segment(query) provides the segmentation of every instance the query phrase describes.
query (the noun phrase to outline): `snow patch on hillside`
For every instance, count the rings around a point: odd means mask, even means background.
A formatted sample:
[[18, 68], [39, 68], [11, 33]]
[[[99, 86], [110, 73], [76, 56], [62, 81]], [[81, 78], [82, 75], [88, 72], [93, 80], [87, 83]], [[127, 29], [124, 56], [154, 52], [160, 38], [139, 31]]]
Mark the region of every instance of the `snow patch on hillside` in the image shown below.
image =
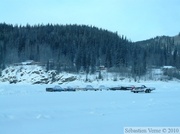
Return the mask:
[[61, 75], [57, 75], [56, 71], [52, 70], [50, 71], [46, 71], [45, 68], [37, 65], [30, 65], [22, 64], [24, 65], [16, 66], [12, 66], [8, 67], [2, 71], [2, 75], [0, 80], [3, 82], [16, 83], [22, 82], [36, 84], [44, 84], [53, 83], [53, 81], [60, 82], [61, 82], [60, 80], [62, 76]]
[[[6, 82], [11, 84], [16, 83], [21, 83], [40, 84], [57, 84], [70, 83], [73, 85], [74, 81], [76, 83], [90, 83], [94, 82], [98, 83], [104, 81], [106, 83], [110, 81], [111, 82], [117, 82], [115, 81], [124, 82], [132, 82], [135, 80], [131, 77], [123, 76], [118, 73], [108, 73], [107, 71], [101, 72], [102, 78], [98, 80], [99, 75], [99, 71], [94, 74], [90, 74], [86, 75], [85, 73], [74, 74], [63, 72], [59, 73], [58, 74], [56, 70], [52, 70], [46, 71], [46, 70], [45, 66], [35, 65], [37, 64], [32, 64], [29, 62], [23, 62], [19, 64], [12, 65], [3, 70], [0, 79], [1, 82]], [[138, 76], [136, 82], [144, 81], [148, 81], [152, 80], [157, 81], [165, 81], [169, 78], [166, 78], [163, 74], [163, 70], [159, 68], [154, 69], [148, 70], [146, 75], [141, 77], [140, 79]]]

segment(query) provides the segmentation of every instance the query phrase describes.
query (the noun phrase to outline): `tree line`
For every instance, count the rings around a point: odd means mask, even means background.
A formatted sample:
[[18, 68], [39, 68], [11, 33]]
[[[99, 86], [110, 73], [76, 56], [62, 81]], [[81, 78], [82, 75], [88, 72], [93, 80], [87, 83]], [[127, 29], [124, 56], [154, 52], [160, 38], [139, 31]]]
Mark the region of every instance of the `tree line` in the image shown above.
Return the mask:
[[125, 73], [134, 76], [140, 76], [146, 73], [147, 69], [154, 66], [159, 67], [165, 65], [171, 65], [180, 68], [180, 55], [179, 57], [180, 49], [179, 45], [174, 43], [173, 38], [168, 37], [162, 40], [161, 38], [154, 38], [149, 40], [137, 42], [132, 42], [122, 35], [118, 35], [118, 32], [113, 32], [92, 26], [80, 25], [54, 25], [50, 24], [44, 25], [35, 25], [31, 26], [27, 24], [26, 26], [12, 25], [4, 23], [0, 23], [0, 66], [1, 70], [5, 68], [8, 64], [16, 63], [28, 60], [32, 60], [43, 63], [47, 64], [47, 69], [54, 69], [59, 72], [63, 71], [74, 72], [78, 72], [82, 70], [88, 73], [94, 73], [100, 65], [104, 65], [110, 71], [111, 71], [123, 74]]

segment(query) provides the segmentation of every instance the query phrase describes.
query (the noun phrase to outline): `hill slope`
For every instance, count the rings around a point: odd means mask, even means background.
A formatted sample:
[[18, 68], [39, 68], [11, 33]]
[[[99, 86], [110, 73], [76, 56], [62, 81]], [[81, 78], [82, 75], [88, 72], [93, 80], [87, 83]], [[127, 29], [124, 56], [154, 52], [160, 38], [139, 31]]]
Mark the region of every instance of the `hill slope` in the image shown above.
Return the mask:
[[74, 71], [78, 71], [82, 68], [87, 71], [91, 68], [93, 73], [95, 66], [99, 66], [101, 64], [110, 67], [117, 66], [122, 58], [123, 64], [126, 57], [126, 53], [128, 45], [130, 42], [125, 39], [127, 38], [118, 36], [117, 33], [113, 33], [109, 31], [90, 26], [80, 25], [50, 25], [22, 26], [15, 26], [4, 24], [0, 24], [0, 30], [2, 31], [0, 34], [0, 66], [3, 66], [3, 64], [11, 64], [17, 62], [22, 62], [28, 60], [32, 60], [45, 63], [53, 61], [54, 66], [51, 65], [52, 69], [56, 69], [59, 71], [63, 70]]
[[8, 65], [13, 63], [20, 62], [28, 60], [33, 60], [42, 64], [46, 65], [46, 70], [56, 70], [58, 73], [63, 71], [70, 72], [79, 72], [94, 73], [99, 70], [99, 67], [103, 65], [111, 72], [119, 73], [122, 75], [134, 77], [136, 80], [136, 77], [140, 77], [147, 73], [148, 69], [154, 68], [155, 67], [159, 68], [163, 66], [173, 66], [179, 69], [180, 67], [180, 54], [179, 35], [175, 37], [168, 37], [166, 36], [153, 38], [145, 41], [133, 42], [128, 41], [125, 36], [120, 36], [116, 33], [90, 26], [80, 25], [55, 25], [47, 24], [49, 25], [19, 26], [15, 26], [4, 24], [0, 24], [0, 72]]

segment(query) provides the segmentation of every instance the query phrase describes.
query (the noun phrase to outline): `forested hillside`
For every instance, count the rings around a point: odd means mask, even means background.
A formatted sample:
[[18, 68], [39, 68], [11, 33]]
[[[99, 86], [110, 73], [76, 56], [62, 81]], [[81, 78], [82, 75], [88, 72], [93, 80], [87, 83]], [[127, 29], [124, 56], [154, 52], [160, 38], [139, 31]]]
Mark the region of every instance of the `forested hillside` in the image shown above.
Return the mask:
[[[160, 67], [166, 65], [171, 65], [180, 68], [180, 47], [179, 42], [174, 40], [176, 38], [168, 37], [159, 37], [144, 41], [138, 42], [132, 42], [127, 40], [125, 36], [102, 29], [97, 28], [97, 27], [81, 25], [36, 25], [32, 26], [28, 25], [24, 26], [15, 26], [3, 23], [0, 23], [0, 68], [4, 69], [6, 65], [20, 62], [28, 60], [33, 60], [37, 62], [43, 63], [47, 65], [47, 69], [55, 69], [59, 72], [62, 71], [75, 72], [84, 71], [87, 73], [94, 73], [100, 65], [107, 67], [108, 71], [112, 71], [120, 73], [127, 73], [133, 76], [140, 76], [146, 73], [147, 69], [153, 67]], [[49, 64], [51, 64], [51, 68], [49, 68]]]
[[32, 60], [46, 63], [50, 60], [54, 62], [57, 66], [62, 68], [66, 66], [70, 70], [79, 71], [81, 67], [85, 70], [91, 68], [95, 68], [95, 66], [104, 65], [109, 68], [123, 64], [125, 64], [125, 60], [127, 60], [127, 50], [130, 43], [124, 37], [120, 37], [115, 33], [110, 32], [106, 30], [99, 29], [95, 27], [72, 25], [54, 25], [20, 26], [16, 26], [1, 24], [0, 27], [1, 33], [0, 31], [1, 55], [1, 64], [9, 64], [23, 61], [28, 60]]
[[147, 52], [147, 60], [148, 66], [155, 66], [159, 67], [164, 66], [173, 66], [179, 69], [180, 67], [180, 35], [172, 37], [165, 36], [157, 37], [148, 40], [136, 42], [135, 44], [142, 49]]

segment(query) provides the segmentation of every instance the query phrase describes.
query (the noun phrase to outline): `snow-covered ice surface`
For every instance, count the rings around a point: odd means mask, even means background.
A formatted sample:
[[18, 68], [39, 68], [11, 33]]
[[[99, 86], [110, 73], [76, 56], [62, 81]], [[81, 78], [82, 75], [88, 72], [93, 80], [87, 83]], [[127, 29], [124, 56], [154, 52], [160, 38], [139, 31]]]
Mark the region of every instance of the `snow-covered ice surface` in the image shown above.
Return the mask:
[[[45, 88], [55, 86], [53, 85], [41, 85], [19, 84], [0, 84], [0, 134], [76, 134], [123, 134], [123, 128], [132, 126], [137, 127], [143, 126], [146, 127], [176, 127], [180, 127], [180, 86], [179, 82], [171, 81], [173, 82], [160, 82], [130, 83], [112, 82], [92, 83], [91, 85], [98, 87], [100, 85], [109, 85], [113, 86], [122, 85], [140, 85], [144, 84], [156, 88], [156, 90], [149, 94], [141, 93], [135, 94], [128, 91], [88, 91], [66, 92], [45, 92]], [[80, 82], [75, 82], [70, 84], [70, 86], [85, 86], [85, 84]], [[68, 85], [64, 83], [64, 87]]]

